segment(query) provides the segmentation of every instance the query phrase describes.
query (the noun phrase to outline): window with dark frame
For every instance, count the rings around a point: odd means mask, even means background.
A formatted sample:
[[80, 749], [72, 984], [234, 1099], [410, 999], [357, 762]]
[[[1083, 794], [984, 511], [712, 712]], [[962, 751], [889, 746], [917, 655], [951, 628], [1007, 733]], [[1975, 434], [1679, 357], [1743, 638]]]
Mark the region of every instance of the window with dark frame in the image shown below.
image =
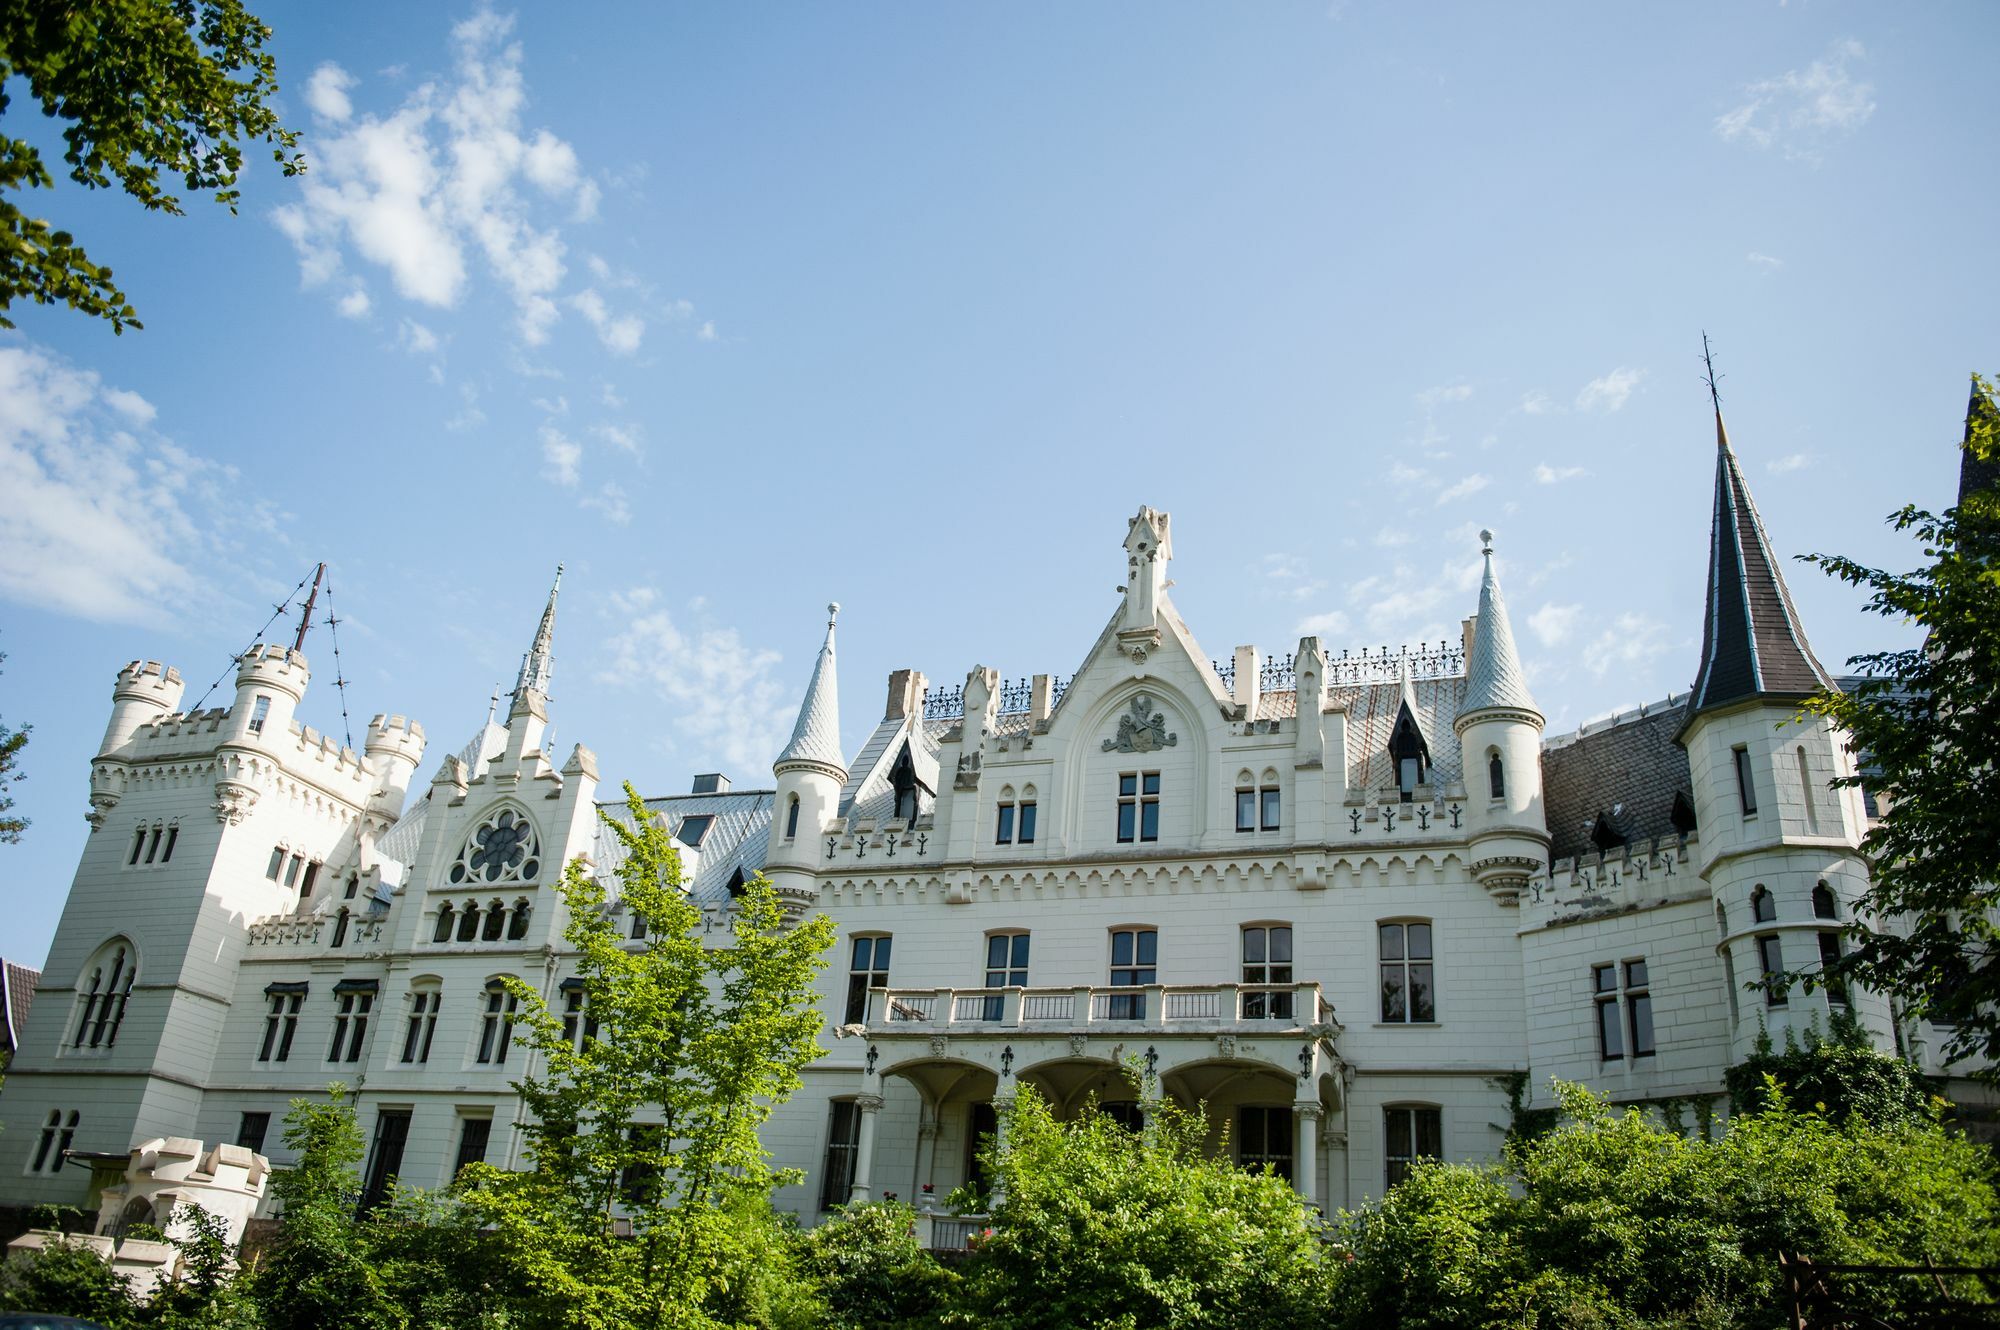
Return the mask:
[[454, 1177], [468, 1165], [485, 1162], [490, 1139], [492, 1121], [490, 1117], [463, 1117], [453, 1172]]
[[563, 999], [563, 1033], [565, 1041], [574, 1052], [582, 1053], [585, 1043], [598, 1038], [599, 1022], [589, 1007], [584, 980], [572, 978], [563, 981], [561, 988]]
[[1428, 921], [1385, 922], [1378, 926], [1381, 988], [1381, 1020], [1386, 1023], [1435, 1023], [1434, 966], [1432, 927]]
[[1601, 1060], [1608, 1061], [1652, 1056], [1656, 1052], [1647, 965], [1643, 958], [1617, 963], [1594, 965], [1592, 972]]
[[352, 1063], [359, 1060], [375, 995], [374, 989], [336, 989], [337, 1006], [327, 1061]]
[[788, 802], [784, 835], [787, 840], [793, 839], [797, 836], [800, 808], [800, 800], [796, 794], [789, 796]]
[[[1111, 963], [1109, 975], [1110, 986], [1116, 988], [1140, 987], [1157, 984], [1158, 933], [1154, 928], [1114, 930], [1111, 935]], [[1146, 994], [1138, 993], [1111, 993], [1107, 999], [1107, 1018], [1120, 1020], [1144, 1020], [1146, 1013]]]
[[888, 935], [869, 935], [852, 938], [850, 955], [850, 976], [846, 1007], [846, 1024], [858, 1024], [867, 1021], [868, 990], [887, 988], [893, 938]]
[[847, 1204], [852, 1188], [859, 1137], [859, 1111], [853, 1100], [832, 1100], [829, 1105], [828, 1136], [823, 1168], [819, 1208], [824, 1212]]
[[[1818, 932], [1818, 944], [1822, 973], [1833, 969], [1840, 961], [1842, 953], [1839, 935], [1830, 929]], [[1847, 1008], [1850, 1004], [1846, 985], [1837, 980], [1824, 983], [1829, 1007]]]
[[482, 1065], [505, 1066], [512, 1040], [512, 1026], [517, 1008], [517, 999], [496, 980], [485, 987], [480, 1042], [475, 1060]]
[[1739, 796], [1742, 814], [1746, 817], [1756, 816], [1758, 808], [1750, 759], [1747, 747], [1739, 745], [1732, 750], [1734, 768], [1739, 791]]
[[[1242, 983], [1246, 986], [1287, 986], [1293, 982], [1292, 953], [1292, 928], [1288, 925], [1252, 925], [1241, 929]], [[1290, 1019], [1293, 1015], [1293, 994], [1288, 988], [1284, 991], [1244, 991], [1241, 996], [1243, 1019]]]
[[432, 939], [433, 943], [444, 943], [451, 939], [455, 910], [451, 903], [447, 901], [440, 905]]
[[1392, 1187], [1403, 1181], [1420, 1160], [1442, 1158], [1441, 1109], [1428, 1106], [1390, 1106], [1385, 1109], [1386, 1185]]
[[1488, 763], [1490, 796], [1494, 800], [1505, 799], [1505, 782], [1504, 765], [1500, 755], [1497, 751], [1490, 754]]
[[265, 1030], [257, 1060], [265, 1062], [287, 1062], [295, 1038], [306, 987], [301, 985], [266, 990], [270, 1003], [267, 1013]]
[[1158, 841], [1161, 777], [1159, 772], [1137, 772], [1119, 774], [1116, 830], [1118, 843], [1153, 842]]
[[1756, 942], [1762, 978], [1766, 985], [1765, 1000], [1767, 1006], [1775, 1007], [1788, 1005], [1788, 995], [1785, 985], [1780, 981], [1784, 971], [1781, 938], [1775, 934], [1757, 935]]
[[1025, 798], [1019, 802], [1016, 829], [1016, 844], [1033, 844], [1036, 839], [1037, 817], [1037, 804], [1033, 798]]
[[270, 1122], [271, 1114], [267, 1111], [245, 1111], [240, 1114], [236, 1145], [262, 1154]]
[[995, 844], [1004, 845], [1013, 843], [1015, 832], [1015, 819], [1016, 805], [1012, 802], [1002, 802], [997, 805]]
[[1238, 1167], [1254, 1171], [1269, 1165], [1275, 1174], [1289, 1182], [1294, 1176], [1294, 1150], [1295, 1128], [1293, 1110], [1288, 1106], [1244, 1105], [1237, 1110], [1236, 1137]]
[[438, 1014], [441, 1004], [441, 986], [413, 989], [405, 1040], [401, 1053], [401, 1061], [406, 1064], [420, 1064], [428, 1062]]
[[[985, 985], [988, 989], [1027, 986], [1030, 948], [1030, 933], [1023, 931], [990, 934], [987, 939]], [[982, 1018], [988, 1021], [999, 1021], [1003, 1016], [1005, 999], [1000, 996], [989, 996], [983, 1000]]]

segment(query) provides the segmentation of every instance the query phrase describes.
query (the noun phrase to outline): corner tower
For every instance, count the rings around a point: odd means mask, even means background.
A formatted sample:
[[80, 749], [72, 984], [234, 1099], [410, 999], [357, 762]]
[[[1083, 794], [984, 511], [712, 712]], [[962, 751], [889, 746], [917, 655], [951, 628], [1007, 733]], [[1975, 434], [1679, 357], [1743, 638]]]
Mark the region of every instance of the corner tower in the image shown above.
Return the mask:
[[1516, 905], [1527, 880], [1546, 867], [1550, 842], [1543, 804], [1540, 751], [1545, 720], [1529, 692], [1494, 567], [1491, 531], [1480, 532], [1484, 565], [1478, 610], [1468, 656], [1466, 692], [1453, 725], [1461, 742], [1470, 815], [1472, 874], [1503, 905]]
[[1760, 1031], [1825, 1029], [1834, 1016], [1851, 1010], [1884, 1048], [1893, 1043], [1887, 1001], [1878, 995], [1778, 986], [1765, 991], [1753, 986], [1770, 974], [1813, 969], [1839, 945], [1837, 931], [1869, 884], [1858, 846], [1866, 827], [1856, 790], [1831, 788], [1831, 781], [1854, 770], [1845, 737], [1824, 719], [1799, 716], [1802, 701], [1834, 683], [1810, 646], [1723, 423], [1718, 400], [1715, 407], [1717, 457], [1702, 652], [1678, 741], [1688, 751], [1699, 835], [1699, 869], [1716, 903], [1719, 954], [1729, 983], [1736, 1058], [1749, 1054]]
[[788, 900], [807, 901], [814, 895], [813, 871], [818, 861], [818, 836], [823, 827], [838, 815], [841, 791], [847, 780], [846, 762], [840, 745], [835, 644], [835, 626], [840, 605], [829, 603], [826, 633], [789, 741], [773, 765], [776, 787], [766, 871], [774, 885]]

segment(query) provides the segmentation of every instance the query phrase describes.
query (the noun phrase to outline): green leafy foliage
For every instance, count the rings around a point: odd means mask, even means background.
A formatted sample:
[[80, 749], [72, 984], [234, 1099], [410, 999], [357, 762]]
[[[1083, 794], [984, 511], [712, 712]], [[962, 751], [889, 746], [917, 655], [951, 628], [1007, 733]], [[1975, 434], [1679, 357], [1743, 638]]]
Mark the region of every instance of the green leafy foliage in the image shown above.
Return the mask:
[[799, 1236], [797, 1265], [801, 1274], [819, 1288], [828, 1312], [821, 1323], [830, 1330], [895, 1330], [934, 1325], [953, 1294], [956, 1278], [917, 1243], [914, 1216], [912, 1208], [892, 1201], [845, 1206], [827, 1221]]
[[798, 1090], [803, 1069], [821, 1054], [814, 980], [834, 932], [826, 916], [789, 924], [767, 880], [754, 878], [735, 900], [728, 947], [707, 946], [699, 907], [683, 892], [680, 859], [667, 828], [628, 784], [626, 821], [604, 816], [627, 854], [617, 873], [626, 912], [646, 920], [646, 937], [635, 946], [608, 913], [605, 886], [572, 861], [559, 886], [592, 1034], [568, 1024], [535, 986], [513, 980], [517, 1036], [544, 1070], [516, 1085], [532, 1115], [525, 1128], [532, 1167], [522, 1173], [469, 1169], [459, 1197], [497, 1237], [529, 1299], [520, 1312], [525, 1324], [591, 1327], [699, 1325], [707, 1302], [736, 1278], [726, 1258], [747, 1206], [793, 1175], [773, 1171], [758, 1132], [774, 1106]]
[[1149, 1105], [1146, 1129], [1134, 1134], [1089, 1103], [1072, 1122], [1060, 1122], [1033, 1089], [1023, 1086], [1005, 1118], [1006, 1149], [989, 1144], [986, 1167], [1006, 1196], [994, 1212], [993, 1231], [968, 1263], [960, 1304], [968, 1323], [1007, 1330], [1080, 1327], [1279, 1327], [1311, 1323], [1324, 1288], [1315, 1229], [1290, 1185], [1269, 1172], [1249, 1173], [1205, 1149], [1209, 1123], [1200, 1111], [1184, 1111], [1168, 1100]]
[[[14, 729], [0, 724], [0, 843], [18, 843], [29, 823], [27, 819], [13, 814], [14, 800], [8, 788], [23, 778], [18, 766], [21, 750], [27, 745], [32, 726], [21, 726]], [[6, 656], [0, 653], [0, 663], [4, 663]]]
[[35, 1252], [9, 1256], [0, 1266], [0, 1312], [35, 1312], [76, 1317], [119, 1330], [134, 1323], [139, 1308], [125, 1279], [115, 1273], [92, 1248], [75, 1239], [57, 1239]]
[[[1889, 991], [1909, 1013], [1925, 1014], [1947, 1030], [1946, 1054], [2000, 1059], [2000, 818], [2000, 767], [1991, 759], [2000, 749], [2000, 489], [1986, 488], [1937, 515], [1908, 505], [1889, 517], [1891, 528], [1915, 535], [1929, 564], [1912, 572], [1895, 574], [1834, 555], [1808, 555], [1826, 574], [1869, 591], [1868, 611], [1924, 629], [1922, 646], [1853, 658], [1867, 676], [1852, 692], [1829, 691], [1807, 701], [1806, 710], [1837, 722], [1876, 769], [1865, 781], [1883, 797], [1884, 814], [1862, 843], [1873, 864], [1872, 885], [1861, 901], [1863, 913], [1890, 926], [1845, 928], [1846, 953], [1824, 978]], [[1990, 384], [1976, 375], [1963, 448], [1979, 463], [2000, 462], [2000, 420]]]
[[1830, 1037], [1821, 1037], [1816, 1030], [1808, 1031], [1802, 1042], [1787, 1029], [1785, 1050], [1777, 1052], [1767, 1034], [1761, 1035], [1754, 1055], [1725, 1072], [1732, 1114], [1756, 1113], [1771, 1105], [1769, 1087], [1776, 1086], [1788, 1101], [1809, 1107], [1838, 1122], [1856, 1114], [1870, 1126], [1908, 1126], [1927, 1120], [1931, 1099], [1921, 1075], [1909, 1062], [1877, 1052], [1850, 1016], [1839, 1022]]
[[[179, 191], [214, 191], [215, 201], [235, 212], [245, 143], [265, 142], [287, 176], [303, 170], [294, 132], [284, 129], [268, 102], [277, 90], [275, 61], [266, 48], [271, 31], [237, 0], [92, 0], [87, 4], [29, 0], [0, 0], [0, 115], [8, 111], [18, 78], [46, 116], [61, 122], [67, 176], [85, 189], [121, 188], [149, 211], [181, 214]], [[39, 150], [26, 139], [0, 138], [0, 311], [22, 297], [44, 304], [60, 303], [109, 322], [115, 333], [142, 326], [108, 268], [93, 263], [70, 233], [30, 214], [15, 200], [20, 190], [54, 187], [54, 176]]]
[[[1424, 1164], [1378, 1205], [1348, 1216], [1351, 1259], [1336, 1282], [1334, 1324], [1349, 1327], [1617, 1326], [1624, 1327], [1770, 1326], [1785, 1316], [1776, 1255], [1793, 1252], [1824, 1263], [1990, 1265], [2000, 1262], [2000, 1181], [1991, 1155], [1925, 1119], [1884, 1126], [1793, 1111], [1775, 1085], [1767, 1085], [1764, 1110], [1733, 1119], [1727, 1133], [1712, 1143], [1665, 1129], [1635, 1109], [1619, 1114], [1575, 1085], [1557, 1087], [1567, 1122], [1510, 1152], [1512, 1175], [1460, 1165]], [[1886, 1284], [1854, 1293], [1862, 1310], [1896, 1323], [1927, 1290]], [[1954, 1294], [1983, 1298], [1978, 1283], [1966, 1281]]]

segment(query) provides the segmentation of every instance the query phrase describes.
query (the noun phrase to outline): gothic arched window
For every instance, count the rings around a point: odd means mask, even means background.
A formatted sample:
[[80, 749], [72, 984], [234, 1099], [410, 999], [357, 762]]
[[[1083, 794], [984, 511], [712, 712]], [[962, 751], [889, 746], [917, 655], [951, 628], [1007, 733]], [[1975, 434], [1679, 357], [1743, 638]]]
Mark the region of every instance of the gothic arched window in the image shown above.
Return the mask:
[[1505, 798], [1505, 778], [1502, 758], [1496, 750], [1489, 754], [1488, 770], [1491, 797], [1496, 800]]
[[455, 909], [448, 900], [440, 906], [432, 942], [442, 943], [450, 940], [454, 921]]

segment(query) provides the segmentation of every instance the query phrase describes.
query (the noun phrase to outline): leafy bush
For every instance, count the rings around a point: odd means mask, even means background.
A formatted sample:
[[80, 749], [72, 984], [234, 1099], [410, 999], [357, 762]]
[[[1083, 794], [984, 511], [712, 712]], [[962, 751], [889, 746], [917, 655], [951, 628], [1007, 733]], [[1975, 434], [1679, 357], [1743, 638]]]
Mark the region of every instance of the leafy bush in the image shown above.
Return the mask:
[[952, 1293], [957, 1278], [916, 1242], [914, 1210], [892, 1201], [846, 1206], [830, 1220], [798, 1236], [799, 1270], [818, 1285], [828, 1310], [823, 1324], [833, 1330], [882, 1330], [933, 1325]]
[[1207, 1120], [1165, 1101], [1150, 1106], [1145, 1131], [1135, 1134], [1088, 1103], [1073, 1122], [1058, 1122], [1041, 1098], [1024, 1085], [1006, 1119], [1006, 1151], [987, 1146], [986, 1168], [1006, 1195], [994, 1212], [994, 1230], [969, 1261], [959, 1302], [968, 1323], [1001, 1330], [1067, 1330], [1071, 1327], [1229, 1327], [1247, 1330], [1315, 1323], [1324, 1286], [1317, 1236], [1299, 1197], [1271, 1172], [1248, 1173], [1206, 1150]]
[[134, 1324], [138, 1309], [127, 1280], [113, 1272], [95, 1250], [78, 1240], [58, 1237], [36, 1252], [13, 1254], [0, 1265], [0, 1311], [31, 1312], [72, 1316], [117, 1329]]
[[1773, 1080], [1791, 1103], [1818, 1108], [1837, 1122], [1857, 1113], [1865, 1122], [1882, 1127], [1914, 1124], [1926, 1120], [1930, 1096], [1922, 1077], [1909, 1062], [1876, 1052], [1850, 1016], [1837, 1017], [1831, 1038], [1809, 1029], [1802, 1044], [1787, 1030], [1785, 1051], [1775, 1052], [1768, 1034], [1761, 1034], [1753, 1056], [1724, 1073], [1733, 1115], [1756, 1113], [1770, 1105], [1766, 1083]]

